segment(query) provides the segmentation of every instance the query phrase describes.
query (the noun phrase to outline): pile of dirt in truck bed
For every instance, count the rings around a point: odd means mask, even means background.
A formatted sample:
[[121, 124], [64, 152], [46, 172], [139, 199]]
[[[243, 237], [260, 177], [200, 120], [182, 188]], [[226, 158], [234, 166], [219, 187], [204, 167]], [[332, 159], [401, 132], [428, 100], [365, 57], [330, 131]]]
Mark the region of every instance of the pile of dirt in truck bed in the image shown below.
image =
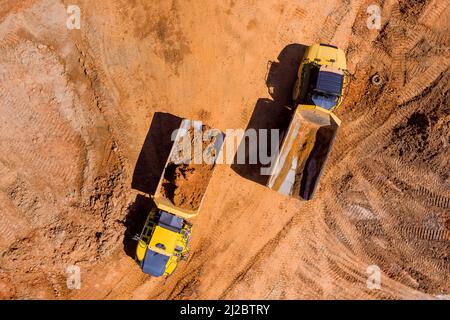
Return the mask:
[[213, 165], [201, 164], [178, 164], [170, 163], [166, 169], [164, 180], [162, 187], [162, 194], [173, 202], [178, 207], [191, 210], [197, 210], [200, 205], [208, 184], [210, 178], [213, 172]]
[[[203, 125], [201, 131], [194, 132], [192, 127], [189, 129], [187, 134], [190, 139], [191, 145], [191, 156], [189, 165], [185, 163], [177, 164], [170, 162], [165, 170], [161, 192], [163, 196], [169, 199], [178, 207], [191, 210], [196, 210], [199, 208], [210, 179], [213, 172], [214, 164], [207, 164], [201, 157], [201, 164], [195, 164], [191, 162], [197, 162], [193, 152], [199, 151], [195, 149], [195, 141], [197, 138], [198, 144], [202, 146], [201, 153], [202, 155], [208, 146], [215, 141], [215, 137], [204, 140], [202, 135], [211, 128]], [[215, 154], [214, 148], [210, 154], [213, 158]]]

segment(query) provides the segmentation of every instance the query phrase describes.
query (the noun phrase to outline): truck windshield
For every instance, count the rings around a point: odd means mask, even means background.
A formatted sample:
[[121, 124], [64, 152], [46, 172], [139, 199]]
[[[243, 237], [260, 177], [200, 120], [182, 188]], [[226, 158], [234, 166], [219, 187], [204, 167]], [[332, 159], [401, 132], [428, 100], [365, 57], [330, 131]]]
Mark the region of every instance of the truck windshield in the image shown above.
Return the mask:
[[330, 95], [317, 92], [314, 91], [311, 96], [312, 103], [325, 109], [329, 110], [335, 106], [337, 106], [336, 105], [338, 101], [338, 96]]
[[339, 98], [341, 94], [343, 83], [343, 75], [338, 73], [327, 71], [321, 70], [319, 66], [312, 66], [311, 70], [311, 74], [309, 86], [308, 102], [326, 109], [329, 110], [337, 105]]

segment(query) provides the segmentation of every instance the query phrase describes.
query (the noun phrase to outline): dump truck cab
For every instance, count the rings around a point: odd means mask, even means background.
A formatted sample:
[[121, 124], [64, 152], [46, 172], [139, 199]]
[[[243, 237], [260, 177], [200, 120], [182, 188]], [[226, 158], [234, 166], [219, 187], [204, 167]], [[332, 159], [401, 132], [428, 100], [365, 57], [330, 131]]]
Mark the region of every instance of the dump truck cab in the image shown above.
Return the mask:
[[153, 207], [148, 217], [138, 241], [136, 252], [136, 259], [144, 273], [157, 277], [172, 274], [180, 260], [186, 259], [189, 251], [189, 246], [191, 230], [191, 225], [184, 219], [162, 210]]
[[332, 45], [324, 44], [315, 44], [307, 48], [298, 72], [298, 77], [293, 90], [293, 101], [297, 104], [314, 106], [330, 112], [339, 107], [342, 102], [343, 94], [347, 82], [345, 53], [340, 49]]

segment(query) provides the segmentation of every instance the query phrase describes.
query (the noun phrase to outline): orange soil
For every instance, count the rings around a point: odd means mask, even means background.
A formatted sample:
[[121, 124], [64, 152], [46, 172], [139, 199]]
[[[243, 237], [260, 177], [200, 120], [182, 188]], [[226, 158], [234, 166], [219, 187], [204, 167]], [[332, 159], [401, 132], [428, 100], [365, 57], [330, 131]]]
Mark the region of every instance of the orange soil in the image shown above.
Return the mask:
[[[449, 26], [450, 8], [448, 0], [382, 1], [382, 30], [368, 30], [366, 9], [373, 1], [356, 0], [282, 1], [153, 1], [139, 0], [77, 1], [82, 13], [81, 30], [66, 29], [68, 1], [38, 0], [0, 0], [0, 298], [99, 299], [209, 299], [250, 298], [254, 299], [433, 298], [449, 295], [448, 261], [450, 249], [449, 210], [450, 201], [449, 176]], [[198, 119], [215, 128], [283, 128], [289, 121], [290, 94], [304, 46], [319, 42], [334, 43], [346, 51], [351, 78], [346, 99], [337, 113], [342, 123], [315, 198], [307, 202], [282, 196], [257, 183], [251, 167], [238, 171], [228, 165], [216, 165], [200, 214], [193, 222], [192, 255], [168, 278], [152, 278], [142, 273], [131, 256], [132, 235], [140, 230], [148, 207], [132, 185], [140, 155], [145, 159], [159, 157], [152, 166], [138, 168], [148, 186], [161, 177], [155, 168], [166, 160], [158, 142], [166, 128], [156, 118], [159, 112], [182, 118]], [[81, 267], [81, 290], [72, 290], [66, 287], [66, 268], [72, 264]], [[370, 264], [381, 269], [381, 290], [370, 290], [366, 284]], [[377, 73], [384, 82], [378, 86], [369, 81]]]

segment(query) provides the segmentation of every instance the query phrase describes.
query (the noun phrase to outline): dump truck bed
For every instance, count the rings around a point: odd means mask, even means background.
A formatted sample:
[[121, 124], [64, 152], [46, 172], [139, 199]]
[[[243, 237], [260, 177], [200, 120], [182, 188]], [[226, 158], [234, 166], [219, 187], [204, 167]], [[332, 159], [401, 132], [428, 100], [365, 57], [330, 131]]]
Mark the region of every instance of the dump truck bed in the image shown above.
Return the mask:
[[[219, 153], [223, 143], [224, 136], [222, 132], [215, 130], [217, 134], [213, 135], [210, 140], [205, 142], [202, 135], [206, 127], [199, 121], [193, 121], [185, 119], [183, 120], [175, 137], [174, 142], [163, 171], [153, 198], [156, 205], [160, 209], [184, 218], [189, 218], [197, 215], [203, 202], [204, 195], [211, 179], [215, 165], [215, 159]], [[204, 148], [208, 145], [214, 149], [212, 162], [207, 163], [203, 161]], [[186, 151], [185, 147], [190, 144], [190, 151], [188, 157], [180, 157], [181, 151]], [[198, 143], [195, 147], [194, 143], [195, 139]]]
[[283, 194], [307, 200], [313, 197], [334, 141], [340, 121], [334, 114], [313, 106], [303, 105], [299, 105], [294, 114], [280, 149], [280, 152], [276, 158], [267, 185], [270, 188]]

